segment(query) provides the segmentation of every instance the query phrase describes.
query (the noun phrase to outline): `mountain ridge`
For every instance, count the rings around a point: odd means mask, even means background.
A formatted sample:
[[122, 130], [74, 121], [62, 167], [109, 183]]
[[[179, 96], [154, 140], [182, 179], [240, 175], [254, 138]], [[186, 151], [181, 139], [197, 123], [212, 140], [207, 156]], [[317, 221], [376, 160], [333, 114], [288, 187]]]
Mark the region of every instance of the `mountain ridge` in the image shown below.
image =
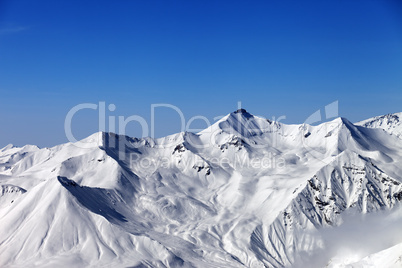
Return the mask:
[[[286, 267], [296, 265], [302, 253], [310, 257], [324, 245], [318, 231], [323, 228], [336, 228], [341, 225], [344, 213], [371, 214], [395, 207], [402, 199], [401, 181], [402, 145], [401, 139], [388, 129], [382, 130], [383, 124], [355, 125], [343, 117], [315, 126], [305, 124], [289, 125], [253, 116], [243, 109], [233, 112], [199, 133], [183, 132], [156, 139], [147, 137], [138, 139], [106, 132], [98, 132], [76, 143], [68, 143], [49, 148], [26, 147], [18, 148], [8, 146], [0, 150], [0, 184], [4, 192], [1, 196], [0, 219], [5, 229], [0, 230], [0, 266], [10, 266], [36, 263], [40, 266], [53, 259], [57, 265], [80, 265], [91, 266], [116, 264], [125, 266], [166, 267]], [[400, 121], [392, 121], [394, 130], [400, 126]], [[117, 233], [121, 238], [119, 244], [114, 241]]]

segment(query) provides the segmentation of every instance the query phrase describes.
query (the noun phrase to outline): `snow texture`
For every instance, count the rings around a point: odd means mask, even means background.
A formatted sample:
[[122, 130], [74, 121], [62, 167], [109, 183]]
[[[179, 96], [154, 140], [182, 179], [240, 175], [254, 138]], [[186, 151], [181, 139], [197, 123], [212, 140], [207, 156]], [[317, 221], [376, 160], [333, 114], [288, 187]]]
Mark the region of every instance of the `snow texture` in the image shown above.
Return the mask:
[[[393, 222], [402, 222], [402, 213], [393, 213], [399, 209], [402, 198], [402, 113], [377, 117], [353, 124], [343, 117], [315, 126], [303, 125], [289, 125], [260, 118], [241, 109], [226, 116], [210, 127], [198, 133], [180, 133], [159, 139], [145, 138], [140, 139], [108, 133], [96, 133], [81, 141], [43, 149], [29, 145], [20, 148], [9, 145], [0, 150], [0, 267], [97, 267], [101, 266], [126, 267], [401, 267], [402, 253], [402, 232], [397, 229], [390, 236], [386, 227], [376, 230], [375, 240], [364, 244], [358, 244], [345, 255], [341, 250], [347, 241], [349, 218], [360, 217], [359, 226], [367, 226], [368, 236], [376, 225], [369, 216], [381, 222], [385, 214], [393, 216]], [[367, 249], [364, 253], [357, 250], [360, 246]]]

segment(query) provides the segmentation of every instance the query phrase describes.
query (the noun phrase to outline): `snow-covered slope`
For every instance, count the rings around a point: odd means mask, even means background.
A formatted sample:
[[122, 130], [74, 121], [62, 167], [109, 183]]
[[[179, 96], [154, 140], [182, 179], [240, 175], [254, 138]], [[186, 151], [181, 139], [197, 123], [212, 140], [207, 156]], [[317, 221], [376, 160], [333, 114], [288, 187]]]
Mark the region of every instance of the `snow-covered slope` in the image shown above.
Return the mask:
[[[104, 266], [181, 267], [260, 267], [307, 266], [333, 264], [335, 255], [328, 254], [318, 262], [310, 260], [329, 245], [322, 230], [339, 230], [344, 224], [345, 217], [351, 215], [372, 215], [397, 208], [402, 200], [402, 143], [398, 135], [362, 124], [356, 125], [341, 117], [317, 126], [303, 125], [288, 125], [256, 117], [242, 109], [228, 115], [200, 133], [180, 133], [159, 139], [145, 138], [140, 139], [108, 133], [97, 133], [75, 144], [69, 143], [50, 148], [40, 149], [31, 145], [21, 148], [8, 146], [0, 150], [0, 267]], [[402, 239], [375, 249], [379, 251], [402, 242]]]
[[[348, 264], [349, 267], [358, 268], [368, 267], [385, 268], [397, 268], [402, 267], [402, 244], [398, 244], [389, 248], [368, 256], [359, 261], [354, 263]], [[341, 267], [346, 267], [342, 265]]]
[[402, 112], [400, 113], [389, 114], [375, 117], [368, 119], [359, 122], [355, 124], [361, 126], [368, 128], [380, 128], [397, 137], [402, 138]]

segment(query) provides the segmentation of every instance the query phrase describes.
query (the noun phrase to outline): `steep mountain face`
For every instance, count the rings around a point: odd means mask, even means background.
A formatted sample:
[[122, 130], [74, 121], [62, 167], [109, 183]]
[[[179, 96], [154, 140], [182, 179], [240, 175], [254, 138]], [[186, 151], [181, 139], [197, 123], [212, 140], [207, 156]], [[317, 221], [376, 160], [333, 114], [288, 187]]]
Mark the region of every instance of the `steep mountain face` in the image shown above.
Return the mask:
[[297, 252], [307, 252], [321, 247], [322, 242], [319, 237], [311, 239], [311, 233], [307, 232], [307, 237], [302, 233], [308, 230], [315, 230], [329, 226], [334, 227], [342, 224], [342, 213], [349, 210], [353, 209], [358, 213], [372, 213], [384, 209], [391, 209], [402, 200], [402, 183], [388, 176], [370, 161], [351, 151], [345, 150], [328, 165], [319, 170], [313, 177], [308, 180], [302, 189], [286, 208], [270, 226], [259, 225], [254, 231], [251, 238], [252, 245], [262, 261], [268, 265], [276, 262], [276, 266], [287, 266], [294, 263]]
[[[180, 133], [159, 139], [144, 138], [140, 139], [108, 133], [97, 133], [75, 144], [69, 143], [50, 148], [40, 149], [31, 145], [20, 148], [8, 146], [0, 150], [0, 266], [97, 266], [101, 265], [151, 267], [286, 267], [299, 265], [327, 247], [327, 242], [321, 230], [336, 230], [343, 226], [345, 215], [372, 215], [397, 208], [402, 200], [402, 143], [395, 131], [400, 124], [393, 119], [393, 127], [385, 131], [372, 126], [385, 126], [376, 119], [355, 125], [342, 117], [317, 126], [283, 124], [254, 116], [242, 109], [228, 115], [200, 133]], [[334, 260], [341, 257], [334, 254], [321, 261], [320, 265], [334, 265]]]

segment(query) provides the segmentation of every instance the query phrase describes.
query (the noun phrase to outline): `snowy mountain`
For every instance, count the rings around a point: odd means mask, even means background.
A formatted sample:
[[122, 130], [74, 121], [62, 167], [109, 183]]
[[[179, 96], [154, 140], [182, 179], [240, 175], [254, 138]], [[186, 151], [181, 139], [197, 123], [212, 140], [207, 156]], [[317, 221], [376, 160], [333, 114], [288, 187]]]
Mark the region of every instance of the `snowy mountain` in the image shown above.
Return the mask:
[[368, 128], [380, 128], [387, 132], [400, 138], [402, 138], [402, 111], [401, 113], [389, 114], [372, 118], [356, 123], [356, 125], [362, 126]]
[[[17, 148], [10, 145], [0, 150], [0, 267], [104, 266], [123, 267], [326, 267], [363, 267], [369, 264], [380, 265], [385, 257], [389, 262], [385, 267], [399, 265], [401, 258], [402, 233], [398, 228], [402, 222], [402, 151], [400, 114], [378, 117], [353, 124], [343, 117], [315, 126], [305, 124], [289, 125], [260, 118], [241, 109], [226, 116], [208, 128], [198, 133], [184, 132], [158, 139], [146, 138], [139, 139], [110, 133], [96, 133], [77, 143], [69, 143], [42, 149], [32, 146]], [[343, 250], [354, 243], [346, 255]], [[359, 229], [352, 229], [356, 221]], [[352, 242], [348, 237], [357, 237]]]

